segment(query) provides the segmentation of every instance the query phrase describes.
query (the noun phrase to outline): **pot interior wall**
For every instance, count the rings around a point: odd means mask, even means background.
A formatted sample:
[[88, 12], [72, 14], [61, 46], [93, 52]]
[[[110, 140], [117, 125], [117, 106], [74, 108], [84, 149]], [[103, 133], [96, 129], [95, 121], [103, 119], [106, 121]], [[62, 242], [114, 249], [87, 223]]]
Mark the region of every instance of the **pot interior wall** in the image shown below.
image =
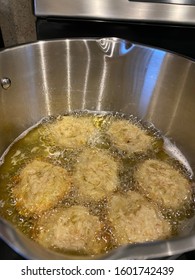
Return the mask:
[[[153, 123], [162, 133], [173, 141], [186, 157], [193, 170], [195, 170], [195, 134], [194, 130], [195, 118], [195, 63], [185, 58], [160, 50], [132, 44], [126, 41], [114, 38], [106, 39], [87, 39], [48, 41], [20, 46], [0, 52], [0, 77], [1, 81], [0, 90], [0, 156], [17, 136], [44, 117], [51, 115], [56, 115], [77, 110], [112, 111], [128, 114], [132, 114], [143, 120]], [[170, 254], [188, 250], [194, 246], [195, 238], [187, 236], [195, 231], [194, 219], [185, 233], [182, 234], [188, 238], [187, 243], [185, 237], [182, 242], [174, 240], [160, 245], [163, 252]], [[26, 255], [35, 258], [40, 257], [38, 249], [29, 244], [29, 239], [24, 244], [19, 246], [21, 252], [25, 251]], [[11, 82], [9, 89], [4, 89], [3, 78], [9, 78]], [[12, 240], [14, 234], [10, 234], [8, 244], [21, 244]], [[159, 245], [153, 245], [154, 257], [159, 251]], [[129, 251], [125, 250], [128, 257]]]
[[107, 39], [64, 40], [40, 42], [5, 50], [0, 53], [0, 79], [7, 77], [11, 80], [11, 87], [5, 91], [0, 85], [0, 155], [9, 144], [22, 132], [45, 116], [61, 114], [69, 111], [85, 109], [99, 111], [116, 111], [137, 116], [142, 119], [153, 123], [165, 135], [171, 139], [186, 156], [192, 168], [195, 169], [195, 134], [194, 130], [195, 116], [195, 85], [194, 81], [195, 73], [195, 63], [189, 60], [164, 51], [131, 44], [130, 42], [114, 38]]

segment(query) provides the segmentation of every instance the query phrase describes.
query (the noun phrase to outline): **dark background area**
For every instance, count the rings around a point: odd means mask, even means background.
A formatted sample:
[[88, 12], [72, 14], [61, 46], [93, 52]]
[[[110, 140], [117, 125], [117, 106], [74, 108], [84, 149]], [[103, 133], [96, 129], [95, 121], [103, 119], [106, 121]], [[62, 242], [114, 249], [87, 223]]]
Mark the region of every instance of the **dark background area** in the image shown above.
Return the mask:
[[4, 46], [4, 44], [2, 36], [1, 29], [0, 30], [0, 48], [3, 48]]

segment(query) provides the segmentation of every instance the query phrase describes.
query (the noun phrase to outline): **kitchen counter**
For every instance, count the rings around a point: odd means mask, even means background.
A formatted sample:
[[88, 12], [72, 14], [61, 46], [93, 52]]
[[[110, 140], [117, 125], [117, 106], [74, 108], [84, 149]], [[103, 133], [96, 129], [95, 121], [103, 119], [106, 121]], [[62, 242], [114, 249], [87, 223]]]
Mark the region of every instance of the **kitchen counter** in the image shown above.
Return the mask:
[[33, 15], [32, 2], [31, 0], [0, 0], [0, 24], [2, 32], [4, 43], [6, 47], [17, 45], [23, 43], [31, 42], [36, 41], [35, 16]]

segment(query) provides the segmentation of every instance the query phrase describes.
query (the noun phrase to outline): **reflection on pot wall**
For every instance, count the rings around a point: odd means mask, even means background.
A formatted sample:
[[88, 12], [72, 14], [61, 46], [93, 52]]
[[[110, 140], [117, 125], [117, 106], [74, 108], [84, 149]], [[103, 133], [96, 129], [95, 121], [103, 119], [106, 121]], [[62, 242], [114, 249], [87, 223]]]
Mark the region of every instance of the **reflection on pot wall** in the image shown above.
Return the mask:
[[123, 40], [113, 39], [101, 39], [99, 40], [72, 40], [44, 42], [28, 46], [22, 46], [13, 50], [8, 50], [0, 54], [0, 77], [9, 77], [12, 82], [11, 88], [6, 92], [1, 87], [0, 92], [1, 119], [5, 120], [2, 125], [1, 132], [6, 129], [7, 133], [1, 140], [1, 152], [17, 135], [36, 122], [44, 116], [56, 114], [62, 114], [67, 111], [82, 109], [110, 111], [117, 111], [138, 116], [138, 117], [151, 122], [165, 134], [174, 139], [181, 150], [191, 158], [191, 164], [195, 164], [195, 148], [193, 123], [195, 123], [195, 115], [193, 111], [195, 107], [194, 89], [195, 64], [191, 61], [162, 51], [135, 45]]
[[151, 95], [152, 95], [157, 83], [157, 80], [159, 76], [159, 72], [161, 71], [163, 60], [164, 62], [165, 52], [163, 51], [157, 50], [153, 50], [153, 51], [150, 56], [148, 64], [151, 65], [144, 71], [146, 71], [145, 74], [144, 83], [142, 87], [141, 94], [139, 102], [139, 111], [141, 111], [144, 116], [146, 112], [145, 111], [147, 107], [148, 109], [148, 104], [150, 103]]
[[[195, 85], [193, 81], [195, 74], [195, 69], [194, 64], [186, 60], [183, 65], [183, 59], [178, 56], [176, 61], [173, 56], [169, 54], [167, 54], [164, 59], [161, 69], [150, 103], [146, 117], [148, 121], [151, 121], [164, 132], [166, 136], [176, 141], [176, 144], [187, 157], [192, 158], [192, 152], [194, 157], [191, 161], [191, 165], [195, 166], [195, 161], [194, 144], [192, 140], [194, 137], [194, 126], [195, 116], [194, 112], [195, 106]], [[187, 138], [188, 140], [188, 147], [186, 148]]]

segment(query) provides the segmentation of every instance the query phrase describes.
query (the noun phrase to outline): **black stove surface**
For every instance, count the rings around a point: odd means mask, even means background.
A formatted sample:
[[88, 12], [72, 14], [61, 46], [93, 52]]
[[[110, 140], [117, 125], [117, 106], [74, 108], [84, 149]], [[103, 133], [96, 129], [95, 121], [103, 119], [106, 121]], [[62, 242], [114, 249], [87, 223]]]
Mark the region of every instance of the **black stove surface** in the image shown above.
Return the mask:
[[195, 260], [195, 251], [190, 251], [190, 252], [182, 254], [182, 255], [177, 258], [177, 259], [182, 260]]
[[24, 260], [24, 258], [18, 254], [7, 245], [4, 241], [0, 240], [0, 260]]

